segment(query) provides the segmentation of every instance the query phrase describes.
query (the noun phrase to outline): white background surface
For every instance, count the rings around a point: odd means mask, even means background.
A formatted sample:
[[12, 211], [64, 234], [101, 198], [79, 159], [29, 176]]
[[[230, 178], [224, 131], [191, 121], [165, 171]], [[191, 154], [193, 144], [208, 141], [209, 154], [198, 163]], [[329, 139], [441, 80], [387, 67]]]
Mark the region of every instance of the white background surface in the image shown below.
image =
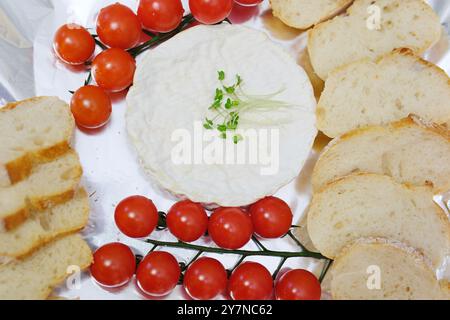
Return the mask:
[[[136, 253], [145, 254], [152, 246], [137, 240], [130, 239], [120, 233], [113, 222], [114, 206], [125, 197], [137, 194], [146, 196], [153, 200], [159, 210], [167, 211], [175, 200], [150, 182], [138, 166], [136, 155], [130, 146], [126, 132], [124, 117], [126, 105], [120, 94], [114, 103], [111, 121], [106, 127], [96, 133], [88, 133], [77, 130], [75, 138], [75, 148], [79, 153], [84, 170], [83, 184], [91, 195], [91, 217], [90, 224], [84, 234], [93, 249], [109, 242], [120, 241], [129, 244]], [[116, 1], [83, 1], [83, 7], [76, 1], [65, 0], [56, 2], [55, 13], [49, 16], [40, 28], [35, 41], [35, 63], [36, 95], [57, 95], [69, 102], [71, 96], [68, 90], [75, 90], [82, 85], [87, 72], [75, 72], [55, 58], [51, 50], [51, 40], [56, 29], [67, 21], [76, 22], [88, 27], [94, 27], [95, 17], [100, 8]], [[80, 290], [71, 290], [61, 289], [59, 295], [70, 298], [93, 299], [133, 299], [142, 297], [136, 290], [134, 284], [113, 292], [106, 291], [95, 284], [89, 276], [84, 276]], [[303, 213], [310, 197], [309, 186], [306, 182], [306, 173], [280, 191], [277, 195], [284, 199], [292, 207], [296, 222]], [[311, 259], [290, 259], [284, 267], [313, 269], [316, 261]], [[298, 248], [290, 241], [287, 239], [270, 241], [269, 247], [278, 250], [294, 250]], [[179, 261], [188, 261], [196, 252], [168, 249], [166, 250], [174, 253]], [[279, 259], [254, 257], [253, 259], [263, 263], [272, 271], [276, 269]], [[229, 269], [238, 260], [236, 256], [227, 255], [219, 258]], [[157, 239], [176, 240], [166, 231], [153, 233], [151, 237]], [[180, 287], [166, 298], [171, 299], [188, 298]], [[248, 23], [259, 29], [263, 29], [263, 22], [260, 17]], [[137, 1], [120, 1], [133, 8], [137, 6]], [[313, 159], [306, 164], [306, 172], [311, 172]], [[265, 12], [267, 4], [261, 6], [261, 14]], [[257, 249], [251, 243], [248, 249]], [[206, 245], [214, 245], [208, 241]], [[201, 240], [197, 243], [205, 243]], [[287, 43], [291, 41], [281, 41]]]
[[[113, 221], [114, 208], [117, 203], [127, 196], [138, 194], [146, 196], [153, 200], [159, 210], [167, 211], [175, 200], [149, 182], [138, 166], [136, 157], [127, 140], [124, 117], [126, 106], [122, 96], [114, 97], [113, 115], [110, 123], [100, 131], [93, 133], [87, 133], [76, 129], [75, 148], [79, 152], [84, 170], [83, 184], [91, 195], [91, 203], [92, 211], [89, 225], [84, 234], [93, 249], [108, 242], [119, 241], [129, 244], [136, 253], [145, 254], [152, 246], [139, 241], [130, 239], [120, 234]], [[69, 102], [71, 96], [67, 90], [75, 90], [82, 85], [86, 76], [86, 72], [68, 68], [54, 57], [51, 47], [53, 34], [60, 25], [69, 22], [77, 22], [95, 31], [95, 17], [100, 8], [117, 0], [38, 0], [26, 1], [2, 0], [0, 7], [10, 17], [12, 25], [17, 27], [16, 31], [29, 41], [34, 42], [34, 66], [20, 64], [7, 70], [0, 68], [0, 81], [7, 85], [15, 98], [21, 98], [25, 95], [33, 95], [30, 91], [30, 83], [22, 90], [11, 90], [34, 75], [35, 95], [56, 95]], [[285, 27], [278, 20], [273, 18], [267, 0], [260, 6], [258, 15], [245, 23], [250, 26], [267, 32], [272, 39], [286, 47], [296, 60], [305, 46], [305, 35], [296, 30]], [[313, 151], [300, 176], [276, 194], [290, 205], [295, 215], [294, 223], [302, 216], [310, 198], [310, 174], [318, 154]], [[68, 290], [63, 286], [56, 294], [69, 298], [94, 299], [138, 299], [143, 297], [137, 292], [133, 283], [120, 290], [106, 291], [95, 284], [88, 274], [84, 274], [80, 289]], [[12, 44], [6, 43], [4, 35], [0, 42], [0, 67], [15, 60], [12, 56], [16, 51], [19, 59], [31, 60], [29, 48], [11, 48], [6, 58], [4, 48]], [[450, 67], [447, 36], [427, 57], [440, 65], [449, 73]], [[449, 1], [445, 0], [430, 1], [441, 14], [443, 22], [449, 24], [450, 8]], [[309, 259], [289, 259], [285, 266], [291, 268], [307, 268], [314, 271], [316, 262]], [[294, 250], [298, 248], [288, 239], [265, 242], [268, 247], [277, 250]], [[188, 261], [196, 252], [167, 249], [175, 254], [179, 261]], [[273, 272], [278, 262], [278, 258], [253, 258], [266, 265]], [[181, 288], [177, 288], [167, 299], [183, 299], [187, 297]], [[222, 256], [218, 258], [228, 267], [232, 267], [238, 257]], [[152, 237], [158, 239], [175, 240], [166, 232], [154, 232]], [[133, 8], [137, 8], [137, 0], [121, 0], [120, 2]], [[30, 24], [18, 23], [20, 15], [30, 20]], [[19, 73], [24, 75], [23, 79], [12, 76]], [[28, 6], [24, 3], [35, 3], [35, 8]]]

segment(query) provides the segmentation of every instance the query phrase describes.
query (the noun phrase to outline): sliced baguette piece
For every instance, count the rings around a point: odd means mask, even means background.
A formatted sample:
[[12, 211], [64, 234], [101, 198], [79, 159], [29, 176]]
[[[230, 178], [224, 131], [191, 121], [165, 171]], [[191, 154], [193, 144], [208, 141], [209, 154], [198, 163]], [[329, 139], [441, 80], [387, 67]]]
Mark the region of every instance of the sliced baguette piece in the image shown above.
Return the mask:
[[72, 199], [79, 183], [82, 173], [82, 169], [77, 154], [72, 150], [54, 161], [40, 165], [34, 168], [29, 178], [11, 186], [0, 189], [0, 222], [3, 226], [3, 232], [6, 230], [11, 230], [23, 223], [30, 214], [30, 210], [42, 211]]
[[448, 293], [436, 278], [434, 273], [427, 263], [425, 258], [421, 254], [410, 247], [401, 243], [382, 239], [361, 239], [344, 250], [334, 262], [330, 271], [331, 277], [331, 292], [333, 299], [342, 300], [440, 300], [449, 299]]
[[378, 237], [398, 240], [421, 251], [425, 256], [429, 257], [435, 267], [439, 267], [450, 252], [450, 222], [445, 213], [433, 200], [432, 188], [428, 186], [414, 187], [397, 183], [392, 177], [374, 174], [354, 174], [331, 183], [314, 195], [308, 212], [307, 223], [308, 232], [315, 247], [324, 255], [332, 259], [336, 257], [343, 248], [360, 238], [369, 237]]
[[369, 125], [385, 125], [390, 122], [399, 120], [411, 114], [415, 114], [423, 118], [427, 121], [443, 124], [450, 120], [450, 79], [442, 69], [416, 56], [408, 49], [399, 49], [374, 61], [367, 59], [353, 63], [333, 71], [326, 81], [324, 90], [320, 98], [317, 109], [317, 125], [320, 130], [330, 137], [335, 137], [351, 130]]
[[360, 172], [383, 174], [393, 177], [397, 182], [411, 184], [419, 186], [429, 184], [436, 194], [450, 190], [450, 132], [444, 128], [424, 122], [414, 115], [385, 126], [371, 126], [349, 132], [331, 142], [320, 156], [313, 171], [312, 183], [314, 191], [318, 191], [330, 182], [347, 175]]
[[49, 209], [43, 212], [32, 212], [31, 216], [21, 225], [15, 229], [8, 232], [0, 233], [0, 257], [19, 258], [29, 254], [39, 247], [49, 242], [62, 235], [72, 233], [81, 230], [86, 226], [89, 216], [89, 200], [85, 189], [79, 189], [72, 200]]
[[0, 171], [6, 172], [10, 181], [5, 181], [4, 178], [0, 180], [0, 186], [4, 186], [10, 183], [14, 184], [24, 179], [30, 174], [33, 167], [37, 164], [53, 160], [68, 151], [70, 147], [70, 143], [74, 128], [74, 120], [72, 114], [68, 105], [64, 102], [55, 97], [38, 97], [8, 104], [0, 109], [0, 130], [2, 133], [0, 136]]
[[[354, 4], [348, 8], [346, 15], [338, 16], [331, 20], [318, 24], [309, 32], [308, 47], [313, 67], [318, 76], [325, 80], [331, 71], [355, 61], [366, 58], [375, 59], [379, 56], [386, 54], [397, 48], [409, 48], [420, 55], [436, 43], [440, 38], [442, 31], [439, 18], [429, 5], [422, 0], [355, 0]], [[379, 16], [379, 24], [376, 23]]]
[[354, 0], [313, 0], [315, 1], [307, 0], [269, 0], [273, 11], [273, 15], [277, 17], [287, 25], [294, 28], [302, 29], [306, 29], [323, 21], [333, 17], [348, 7]]
[[50, 295], [51, 291], [73, 272], [72, 266], [78, 267], [82, 270], [88, 267], [92, 261], [92, 254], [90, 249], [86, 242], [77, 234], [63, 237], [42, 247], [31, 255], [21, 260], [14, 261], [0, 267], [0, 299], [5, 300], [30, 300], [45, 299]]

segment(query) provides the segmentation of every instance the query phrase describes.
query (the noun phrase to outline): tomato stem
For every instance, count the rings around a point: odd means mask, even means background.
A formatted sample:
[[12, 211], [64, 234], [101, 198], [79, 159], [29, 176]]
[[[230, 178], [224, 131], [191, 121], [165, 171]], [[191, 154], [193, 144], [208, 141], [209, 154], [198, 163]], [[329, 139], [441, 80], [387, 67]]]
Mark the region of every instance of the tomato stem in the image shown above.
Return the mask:
[[90, 70], [88, 73], [87, 79], [86, 79], [84, 84], [85, 86], [89, 85], [92, 79], [92, 73]]
[[[253, 242], [258, 246], [259, 250], [231, 250], [214, 247], [210, 247], [186, 243], [181, 241], [175, 242], [169, 242], [150, 239], [144, 241], [153, 245], [153, 250], [157, 247], [162, 247], [177, 248], [195, 251], [197, 251], [196, 255], [185, 265], [183, 265], [182, 270], [183, 272], [196, 260], [204, 253], [231, 254], [240, 256], [237, 262], [232, 269], [227, 270], [229, 276], [247, 257], [256, 256], [264, 256], [277, 257], [281, 258], [277, 268], [272, 275], [273, 279], [276, 280], [277, 276], [288, 259], [293, 258], [311, 258], [319, 260], [326, 260], [320, 274], [319, 281], [322, 282], [330, 268], [333, 261], [318, 252], [309, 251], [294, 235], [291, 230], [287, 234], [303, 251], [293, 251], [295, 252], [281, 251], [274, 251], [267, 249], [254, 235], [252, 238]], [[182, 282], [182, 278], [180, 278], [180, 283]]]
[[95, 37], [94, 36], [94, 40], [97, 46], [98, 45], [102, 50], [106, 50], [108, 47], [105, 45], [99, 40]]
[[256, 236], [253, 236], [252, 239], [259, 248], [263, 251], [268, 251], [268, 249], [258, 240]]
[[134, 48], [127, 50], [134, 57], [136, 57], [145, 51], [171, 38], [185, 29], [190, 23], [194, 21], [192, 14], [187, 14], [189, 15], [184, 16], [182, 21], [178, 27], [174, 30], [170, 32], [166, 33], [155, 34], [146, 32], [148, 35], [153, 36], [152, 39], [149, 40]]
[[241, 256], [240, 258], [234, 266], [229, 272], [230, 275], [244, 260], [245, 260], [246, 256]]
[[187, 268], [201, 256], [204, 252], [202, 251], [198, 251], [196, 255], [190, 260], [188, 264], [186, 264], [183, 271], [186, 270], [187, 270]]
[[269, 250], [265, 251], [247, 250], [231, 250], [214, 247], [210, 247], [191, 244], [179, 241], [180, 242], [168, 242], [150, 239], [146, 239], [145, 241], [151, 244], [163, 247], [179, 248], [188, 250], [201, 251], [210, 253], [227, 254], [231, 254], [240, 255], [245, 257], [254, 256], [264, 256], [293, 258], [296, 257], [305, 257], [312, 258], [320, 260], [327, 260], [328, 258], [319, 253], [306, 250], [297, 252], [279, 251], [275, 251]]
[[284, 257], [283, 257], [278, 265], [276, 270], [275, 271], [272, 276], [272, 277], [275, 281], [277, 277], [283, 265], [284, 265], [288, 258]]
[[291, 230], [289, 230], [287, 234], [300, 248], [304, 251], [308, 251], [306, 247], [294, 236]]
[[325, 264], [322, 270], [319, 278], [319, 282], [322, 283], [333, 262], [334, 261], [329, 259]]

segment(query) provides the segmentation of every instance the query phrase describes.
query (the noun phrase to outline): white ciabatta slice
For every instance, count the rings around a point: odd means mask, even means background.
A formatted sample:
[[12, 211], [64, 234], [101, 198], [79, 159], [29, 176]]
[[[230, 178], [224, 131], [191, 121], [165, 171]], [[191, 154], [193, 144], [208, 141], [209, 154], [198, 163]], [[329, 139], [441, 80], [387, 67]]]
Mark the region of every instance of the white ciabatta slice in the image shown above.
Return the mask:
[[446, 192], [450, 190], [450, 133], [444, 128], [422, 122], [419, 118], [412, 116], [386, 126], [371, 126], [349, 132], [331, 142], [321, 155], [313, 171], [312, 180], [313, 188], [316, 192], [328, 183], [346, 175], [360, 172], [384, 174], [392, 177], [398, 182], [416, 185], [423, 185], [428, 184], [432, 186], [435, 193]]
[[367, 59], [353, 63], [332, 72], [325, 83], [325, 88], [320, 98], [317, 109], [318, 128], [330, 137], [335, 137], [351, 130], [369, 125], [382, 125], [399, 120], [411, 114], [415, 114], [426, 120], [441, 124], [450, 120], [450, 79], [442, 69], [416, 56], [408, 49], [399, 49], [375, 61]]
[[420, 55], [439, 40], [442, 32], [439, 18], [428, 4], [422, 0], [356, 0], [352, 6], [347, 10], [347, 14], [319, 24], [312, 29], [309, 34], [308, 48], [313, 66], [316, 72], [322, 79], [326, 79], [331, 71], [346, 64], [366, 58], [375, 59], [379, 56], [386, 54], [397, 48], [408, 48]]
[[62, 235], [75, 232], [85, 227], [87, 223], [89, 215], [89, 200], [86, 191], [81, 189], [77, 191], [74, 199], [62, 204], [49, 209], [43, 212], [33, 212], [30, 217], [21, 225], [15, 229], [8, 232], [0, 233], [0, 256], [4, 257], [17, 258], [28, 254], [43, 245]]
[[314, 195], [308, 212], [307, 229], [313, 243], [318, 250], [327, 257], [334, 259], [343, 248], [359, 238], [366, 237], [377, 237], [393, 239], [403, 242], [423, 252], [432, 262], [435, 267], [439, 266], [450, 252], [450, 223], [445, 213], [433, 200], [433, 192], [429, 186], [415, 187], [400, 184], [390, 177], [376, 174], [357, 174], [345, 177], [330, 184]]
[[[270, 40], [266, 34], [243, 26], [222, 24], [213, 26], [196, 26], [181, 33], [153, 50], [146, 52], [137, 68], [133, 86], [127, 96], [126, 126], [130, 139], [136, 150], [143, 168], [148, 175], [163, 188], [196, 202], [226, 206], [248, 205], [259, 199], [272, 194], [295, 178], [301, 170], [310, 152], [317, 130], [315, 126], [315, 99], [312, 86], [305, 72], [284, 49]], [[220, 139], [218, 130], [208, 130], [204, 128], [205, 118], [223, 120], [218, 112], [209, 109], [214, 101], [217, 88], [223, 88], [218, 76], [218, 71], [225, 71], [224, 85], [230, 86], [237, 81], [237, 74], [242, 78], [242, 86], [236, 91], [244, 102], [239, 105], [245, 107], [250, 98], [252, 106], [239, 112], [239, 123], [236, 131], [229, 131], [227, 139]], [[232, 138], [236, 134], [241, 134], [243, 139], [235, 144]]]
[[31, 255], [21, 260], [14, 261], [0, 267], [0, 299], [5, 300], [29, 300], [46, 299], [50, 294], [52, 290], [75, 271], [87, 268], [92, 263], [92, 254], [90, 248], [80, 235], [76, 234], [63, 237], [48, 244], [38, 250]]
[[[29, 175], [34, 165], [52, 160], [68, 151], [70, 147], [70, 142], [74, 128], [74, 120], [72, 114], [68, 105], [64, 102], [55, 97], [37, 97], [30, 99], [8, 104], [0, 109], [0, 129], [1, 133], [0, 138], [0, 186], [4, 186], [11, 183], [15, 183], [24, 179]], [[8, 176], [7, 180], [1, 176]]]
[[334, 299], [343, 300], [434, 300], [449, 299], [448, 291], [444, 289], [445, 283], [440, 283], [436, 278], [434, 273], [423, 256], [413, 248], [401, 243], [382, 239], [361, 239], [342, 251], [334, 262], [330, 271], [331, 275], [331, 294]]
[[27, 179], [8, 187], [0, 188], [0, 219], [3, 229], [10, 230], [18, 226], [25, 221], [33, 209], [40, 211], [50, 208], [55, 205], [62, 203], [72, 199], [78, 186], [82, 173], [82, 169], [77, 154], [72, 150], [54, 161], [39, 165], [33, 169], [30, 175]]
[[352, 0], [313, 0], [315, 1], [307, 0], [269, 0], [273, 11], [273, 15], [277, 17], [289, 26], [300, 29], [306, 29], [323, 21], [333, 17], [346, 8], [354, 1]]

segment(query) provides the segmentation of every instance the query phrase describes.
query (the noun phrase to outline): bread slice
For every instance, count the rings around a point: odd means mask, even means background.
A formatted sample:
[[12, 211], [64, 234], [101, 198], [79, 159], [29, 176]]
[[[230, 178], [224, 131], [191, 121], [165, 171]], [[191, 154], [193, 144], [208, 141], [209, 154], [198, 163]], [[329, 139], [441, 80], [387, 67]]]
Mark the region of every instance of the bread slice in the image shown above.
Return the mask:
[[331, 275], [331, 294], [334, 299], [343, 300], [438, 300], [450, 298], [436, 278], [433, 271], [428, 265], [422, 255], [412, 248], [400, 243], [378, 239], [362, 240], [345, 249], [334, 262], [330, 271]]
[[39, 247], [62, 235], [75, 232], [84, 228], [88, 222], [89, 212], [89, 200], [85, 189], [79, 189], [76, 194], [73, 200], [46, 210], [43, 212], [35, 212], [21, 225], [12, 231], [0, 233], [0, 257], [18, 258], [27, 255]]
[[332, 141], [319, 158], [314, 169], [312, 177], [313, 190], [318, 191], [330, 182], [347, 175], [361, 172], [383, 174], [393, 177], [397, 182], [411, 184], [418, 186], [428, 184], [432, 186], [435, 193], [450, 191], [450, 134], [446, 129], [430, 124], [425, 123], [417, 117], [412, 116], [386, 126], [371, 126], [354, 130]]
[[33, 169], [29, 178], [11, 186], [4, 188], [0, 188], [0, 221], [3, 225], [3, 229], [10, 230], [22, 224], [30, 214], [30, 210], [34, 209], [40, 211], [50, 208], [58, 204], [63, 203], [73, 198], [82, 174], [82, 169], [77, 154], [72, 150], [54, 161], [40, 165]]
[[375, 237], [394, 239], [416, 248], [429, 257], [435, 267], [440, 266], [446, 255], [450, 255], [450, 223], [445, 213], [433, 200], [433, 193], [431, 187], [414, 187], [400, 184], [390, 177], [376, 174], [358, 174], [345, 177], [330, 184], [314, 195], [308, 212], [307, 225], [308, 232], [314, 245], [321, 253], [333, 260], [344, 247], [360, 238]]
[[68, 267], [79, 267], [80, 271], [86, 268], [92, 263], [92, 254], [90, 248], [80, 235], [77, 234], [64, 237], [48, 244], [24, 259], [15, 261], [0, 267], [0, 299], [5, 300], [27, 300], [46, 299], [54, 288], [73, 272], [73, 268]]
[[422, 0], [355, 0], [354, 4], [347, 10], [347, 14], [319, 24], [309, 32], [308, 47], [313, 67], [318, 75], [325, 80], [331, 71], [346, 64], [366, 58], [375, 59], [379, 56], [386, 54], [397, 48], [409, 48], [419, 55], [436, 43], [440, 38], [442, 30], [439, 18], [429, 5]]
[[306, 29], [323, 21], [333, 17], [348, 7], [354, 0], [313, 0], [315, 1], [307, 0], [270, 0], [271, 6], [273, 11], [273, 15], [277, 17], [289, 26], [300, 29]]
[[416, 56], [408, 49], [399, 49], [373, 62], [367, 59], [353, 63], [333, 71], [326, 81], [324, 90], [319, 101], [317, 109], [317, 127], [329, 137], [335, 137], [351, 130], [369, 125], [384, 125], [390, 122], [399, 120], [411, 114], [415, 114], [425, 119], [439, 124], [443, 124], [450, 120], [450, 79], [442, 69]]
[[35, 164], [46, 162], [54, 159], [68, 151], [74, 127], [74, 120], [69, 107], [66, 103], [55, 97], [38, 97], [30, 99], [8, 104], [0, 109], [0, 130], [2, 133], [0, 136], [0, 171], [7, 172], [2, 175], [8, 175], [8, 181], [0, 178], [0, 186], [5, 186], [6, 184], [19, 182], [27, 177]]

